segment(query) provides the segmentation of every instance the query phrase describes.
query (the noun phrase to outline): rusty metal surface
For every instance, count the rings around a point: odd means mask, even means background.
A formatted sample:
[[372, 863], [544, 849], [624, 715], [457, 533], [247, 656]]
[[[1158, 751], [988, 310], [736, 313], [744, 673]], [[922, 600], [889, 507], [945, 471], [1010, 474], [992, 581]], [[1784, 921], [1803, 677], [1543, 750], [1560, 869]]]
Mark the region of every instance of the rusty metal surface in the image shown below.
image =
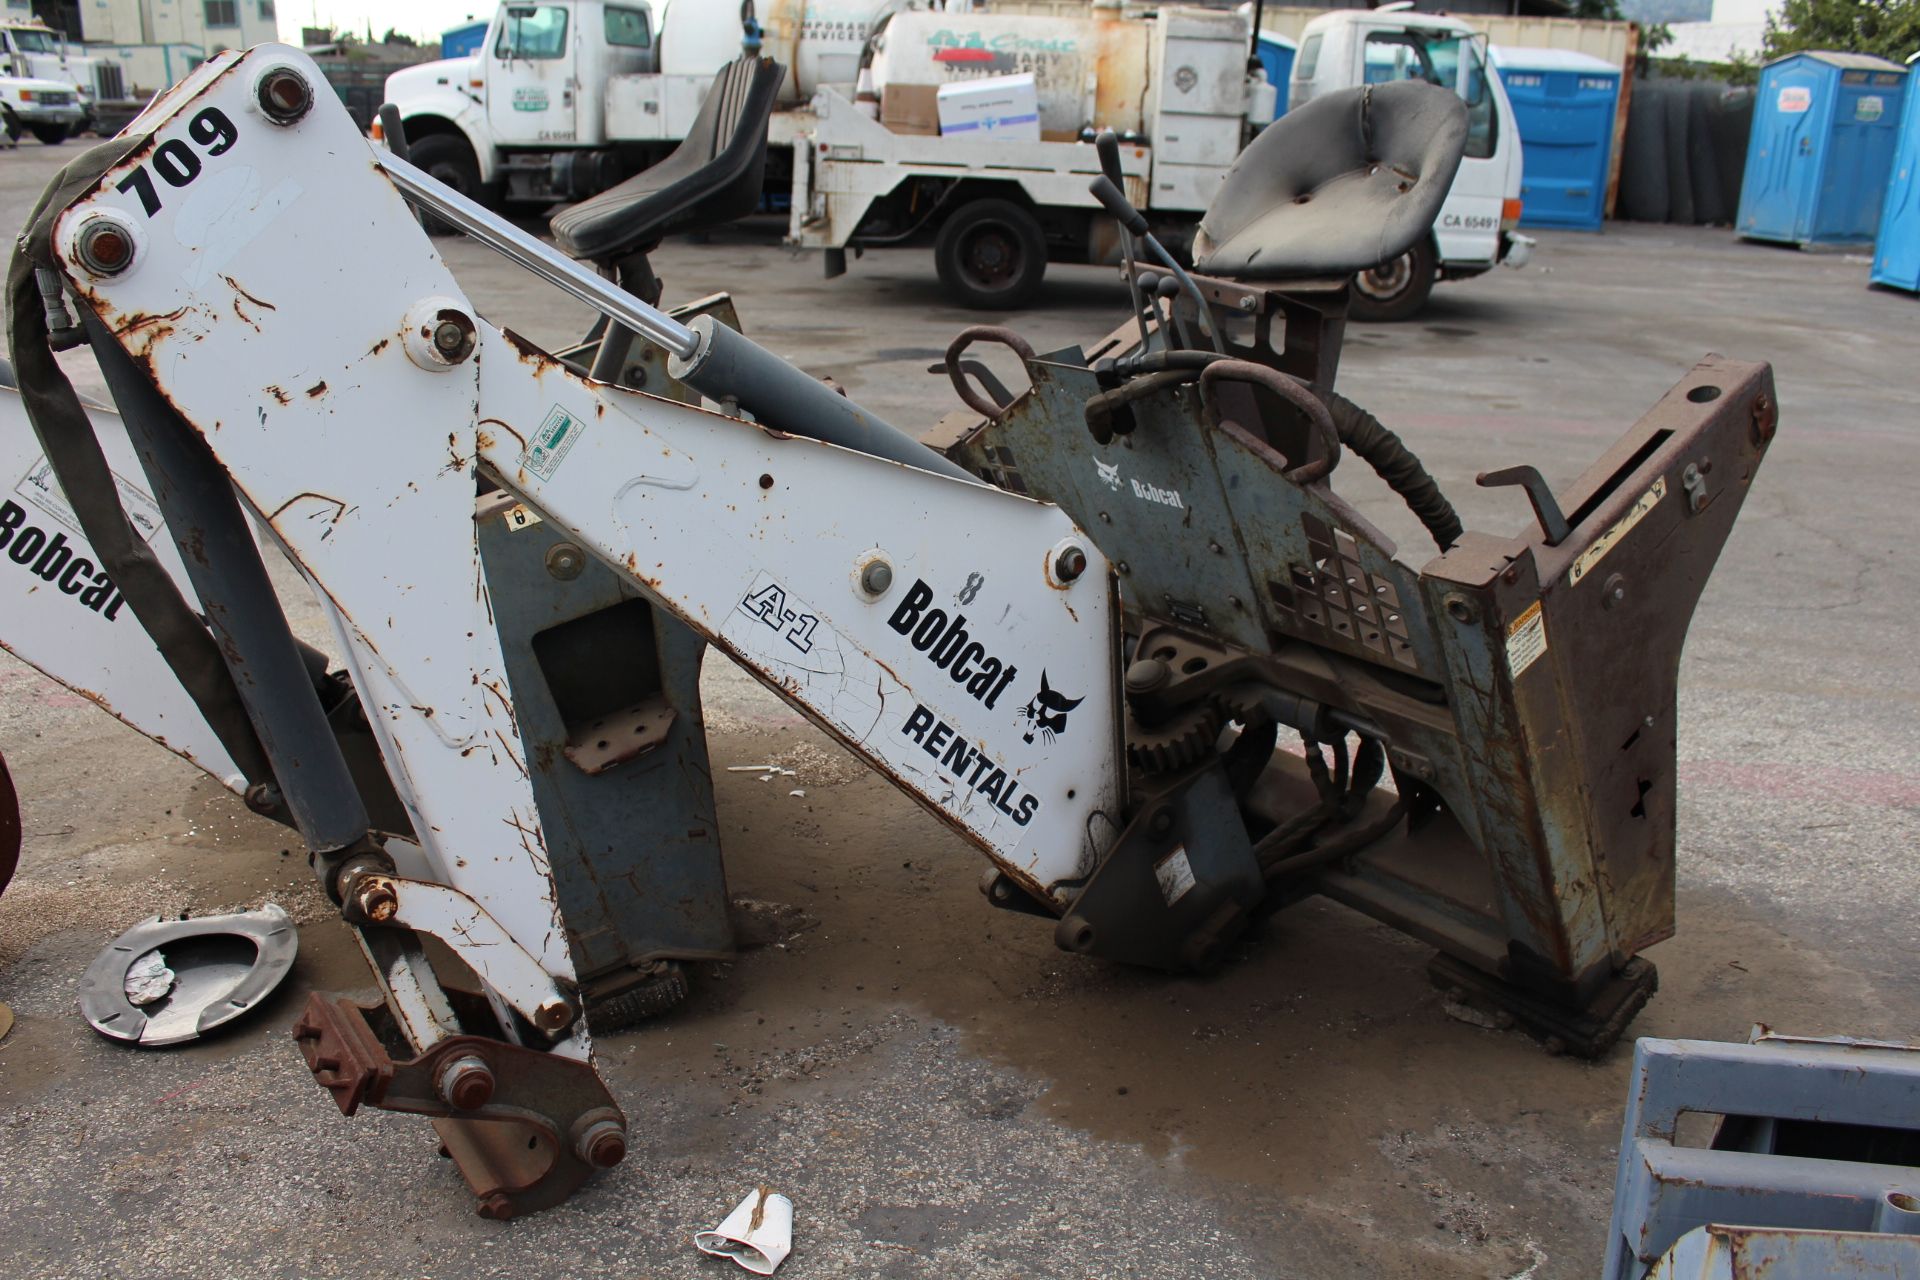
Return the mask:
[[[1557, 499], [1569, 527], [1505, 538], [1470, 532], [1420, 571], [1335, 491], [1339, 476], [1305, 484], [1287, 473], [1314, 455], [1305, 414], [1223, 383], [1203, 407], [1190, 387], [1169, 386], [1133, 402], [1134, 431], [1100, 440], [1082, 427], [1080, 407], [1105, 388], [1093, 360], [1127, 355], [1139, 338], [1123, 325], [1079, 361], [1072, 352], [1027, 362], [1034, 390], [951, 447], [950, 454], [993, 483], [1061, 504], [1116, 564], [1131, 635], [1168, 635], [1183, 655], [1167, 698], [1208, 699], [1241, 681], [1311, 699], [1384, 744], [1399, 787], [1431, 800], [1419, 823], [1323, 870], [1318, 889], [1430, 942], [1460, 966], [1445, 981], [1491, 994], [1554, 1046], [1595, 1054], [1608, 1046], [1655, 987], [1651, 968], [1633, 958], [1672, 929], [1677, 661], [1693, 609], [1777, 424], [1769, 369], [1713, 356], [1698, 366]], [[1306, 289], [1299, 297], [1208, 280], [1209, 297], [1242, 317], [1236, 353], [1320, 385], [1330, 384], [1344, 317], [1344, 288]]]
[[[363, 1105], [430, 1117], [476, 1199], [479, 1215], [500, 1220], [538, 1211], [561, 1202], [597, 1170], [619, 1163], [625, 1153], [625, 1118], [590, 1065], [481, 1036], [448, 1037], [414, 1058], [394, 1060], [387, 1043], [399, 1037], [389, 1024], [386, 1038], [375, 1024], [389, 1022], [384, 1007], [363, 1008], [347, 997], [315, 993], [292, 1034], [317, 1082], [331, 1093], [344, 1115], [351, 1116]], [[492, 1081], [490, 1090], [473, 1088], [474, 1069], [467, 1060], [477, 1061]], [[479, 1106], [457, 1107], [442, 1092], [468, 1102], [483, 1097]]]
[[[1920, 1049], [1855, 1041], [1791, 1039], [1762, 1034], [1751, 1044], [1655, 1039], [1638, 1041], [1626, 1101], [1604, 1280], [1639, 1280], [1701, 1227], [1791, 1228], [1785, 1235], [1837, 1232], [1899, 1233], [1912, 1248], [1920, 1210], [1920, 1166], [1874, 1162], [1886, 1154], [1862, 1141], [1872, 1131], [1902, 1130], [1908, 1150], [1920, 1128]], [[1822, 1158], [1774, 1152], [1772, 1141], [1748, 1142], [1746, 1150], [1682, 1145], [1680, 1119], [1690, 1112], [1827, 1129]], [[1808, 1241], [1781, 1238], [1754, 1250], [1742, 1245], [1726, 1256], [1741, 1263], [1729, 1275], [1791, 1277], [1855, 1273], [1800, 1269]], [[1702, 1275], [1697, 1252], [1690, 1271], [1667, 1267], [1662, 1276]], [[1901, 1250], [1909, 1268], [1920, 1255]]]

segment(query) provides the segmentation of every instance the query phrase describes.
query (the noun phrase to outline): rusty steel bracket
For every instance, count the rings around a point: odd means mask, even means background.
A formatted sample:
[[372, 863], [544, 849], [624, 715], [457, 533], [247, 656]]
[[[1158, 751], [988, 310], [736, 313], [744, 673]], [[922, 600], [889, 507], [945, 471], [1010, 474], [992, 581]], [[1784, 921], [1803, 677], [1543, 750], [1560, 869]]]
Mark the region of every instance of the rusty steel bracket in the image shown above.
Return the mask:
[[1476, 484], [1483, 488], [1518, 486], [1523, 488], [1544, 534], [1546, 546], [1558, 546], [1571, 534], [1570, 526], [1550, 487], [1537, 469], [1529, 465], [1520, 465], [1476, 475]]
[[[500, 1220], [543, 1210], [563, 1201], [595, 1172], [619, 1164], [626, 1152], [626, 1119], [589, 1063], [474, 1035], [450, 1036], [412, 1059], [395, 1061], [386, 1045], [402, 1042], [384, 1006], [363, 1007], [345, 996], [314, 993], [292, 1034], [316, 1082], [331, 1094], [343, 1115], [351, 1116], [363, 1105], [431, 1117], [447, 1155], [454, 1160], [479, 1203], [479, 1215]], [[384, 1036], [368, 1018], [387, 1024]]]

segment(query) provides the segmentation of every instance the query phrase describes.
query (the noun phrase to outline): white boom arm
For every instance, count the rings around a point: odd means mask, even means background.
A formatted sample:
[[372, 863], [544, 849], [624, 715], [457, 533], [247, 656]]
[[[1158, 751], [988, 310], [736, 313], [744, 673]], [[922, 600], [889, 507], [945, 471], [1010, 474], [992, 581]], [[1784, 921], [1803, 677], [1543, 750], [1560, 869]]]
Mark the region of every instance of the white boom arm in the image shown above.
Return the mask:
[[[207, 444], [329, 608], [355, 682], [431, 865], [558, 979], [573, 976], [471, 523], [477, 472], [516, 492], [984, 849], [1015, 881], [1044, 896], [1085, 875], [1119, 826], [1121, 776], [1113, 583], [1107, 563], [1057, 507], [585, 379], [478, 318], [365, 141], [330, 103], [280, 125], [260, 109], [261, 78], [286, 68], [323, 87], [319, 70], [297, 50], [266, 46], [220, 59], [163, 98], [140, 122], [152, 137], [59, 218], [54, 243], [72, 287]], [[133, 240], [132, 265], [112, 274], [88, 269], [84, 241], [109, 224]], [[449, 322], [473, 339], [452, 361], [433, 341]], [[1067, 551], [1084, 556], [1084, 572], [1059, 572]]]

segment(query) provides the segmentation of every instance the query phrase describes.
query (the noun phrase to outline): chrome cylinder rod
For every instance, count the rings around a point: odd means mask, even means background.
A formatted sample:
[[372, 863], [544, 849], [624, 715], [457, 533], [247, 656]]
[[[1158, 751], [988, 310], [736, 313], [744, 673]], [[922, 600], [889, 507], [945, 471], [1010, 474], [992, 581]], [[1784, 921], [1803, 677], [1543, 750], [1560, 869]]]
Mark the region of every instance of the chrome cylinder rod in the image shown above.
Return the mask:
[[374, 149], [380, 165], [406, 199], [679, 358], [691, 359], [700, 345], [693, 331], [550, 245], [443, 184], [386, 149]]

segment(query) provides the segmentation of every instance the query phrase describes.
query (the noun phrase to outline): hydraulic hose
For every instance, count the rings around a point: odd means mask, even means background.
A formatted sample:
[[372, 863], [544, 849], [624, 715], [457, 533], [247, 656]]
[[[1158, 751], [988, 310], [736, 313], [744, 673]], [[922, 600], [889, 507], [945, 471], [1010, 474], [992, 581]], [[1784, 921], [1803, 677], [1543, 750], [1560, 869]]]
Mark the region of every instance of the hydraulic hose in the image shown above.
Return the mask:
[[1464, 532], [1460, 517], [1421, 462], [1395, 434], [1372, 415], [1337, 393], [1329, 392], [1323, 398], [1341, 443], [1363, 459], [1406, 503], [1443, 551], [1450, 549]]

